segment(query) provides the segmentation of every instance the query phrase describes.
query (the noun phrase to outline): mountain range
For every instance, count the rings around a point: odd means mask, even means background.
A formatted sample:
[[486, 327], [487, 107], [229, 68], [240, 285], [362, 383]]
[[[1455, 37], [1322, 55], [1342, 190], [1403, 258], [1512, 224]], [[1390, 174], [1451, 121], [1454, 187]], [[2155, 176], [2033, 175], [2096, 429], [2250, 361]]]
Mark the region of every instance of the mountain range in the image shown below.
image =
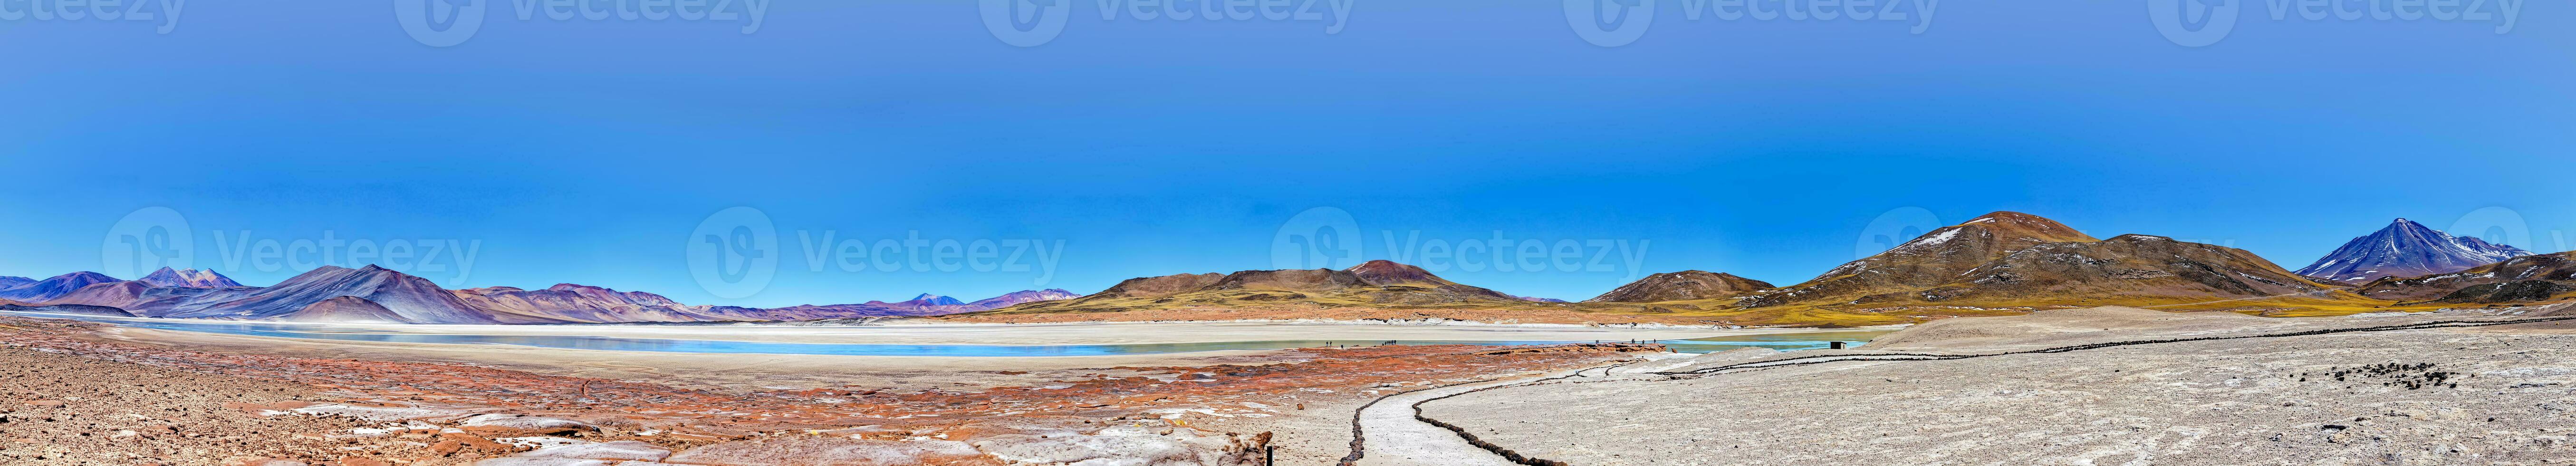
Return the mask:
[[45, 302], [69, 294], [86, 286], [121, 281], [115, 278], [93, 272], [76, 272], [39, 280], [30, 280], [19, 278], [16, 285], [0, 289], [0, 299], [24, 302]]
[[1580, 303], [1516, 296], [1448, 280], [1416, 266], [1376, 259], [1346, 269], [1264, 270], [1138, 277], [1086, 296], [1058, 289], [1022, 291], [970, 302], [926, 292], [906, 301], [760, 308], [683, 304], [656, 294], [573, 284], [537, 289], [498, 287], [446, 290], [427, 280], [378, 267], [322, 267], [268, 287], [248, 287], [210, 271], [162, 269], [133, 282], [84, 271], [40, 280], [0, 276], [0, 304], [19, 311], [51, 306], [69, 312], [106, 314], [109, 309], [146, 317], [463, 324], [786, 321], [881, 317], [1062, 315], [1086, 319], [1292, 318], [1330, 309], [1333, 318], [1411, 318], [1442, 317], [1502, 320], [1545, 314], [1547, 319], [1589, 321], [1595, 316], [1652, 316], [1701, 322], [1790, 323], [1892, 323], [1938, 316], [1991, 315], [2049, 308], [2122, 305], [2191, 309], [2263, 310], [2328, 307], [2354, 313], [2391, 307], [2518, 304], [2576, 299], [2576, 253], [2512, 256], [2522, 250], [2436, 231], [2402, 218], [2296, 273], [2240, 249], [2136, 233], [2098, 239], [2050, 219], [2017, 212], [1996, 212], [1926, 233], [1881, 253], [1840, 265], [1812, 279], [1784, 286], [1729, 274], [1696, 270], [1653, 274]]
[[2299, 275], [2346, 284], [2361, 284], [2387, 277], [2414, 277], [2457, 272], [2534, 253], [2508, 245], [2492, 244], [2475, 237], [2454, 236], [2399, 217], [2389, 225], [2369, 235], [2355, 238], [2315, 263], [2297, 271]]
[[1057, 289], [1021, 291], [971, 303], [929, 293], [905, 302], [774, 308], [686, 305], [660, 295], [565, 283], [538, 290], [504, 287], [446, 290], [425, 279], [370, 265], [358, 269], [324, 266], [268, 287], [247, 287], [209, 271], [157, 271], [150, 280], [122, 281], [86, 271], [6, 288], [10, 301], [56, 306], [93, 306], [111, 308], [146, 317], [333, 322], [450, 324], [516, 324], [781, 321], [900, 316], [926, 316], [986, 310], [1040, 300], [1072, 298], [1075, 294]]
[[2433, 304], [2490, 304], [2546, 301], [2576, 298], [2576, 251], [2552, 254], [2528, 255], [2452, 273], [2406, 278], [2386, 277], [2361, 286], [2356, 293], [2376, 299], [2421, 302]]

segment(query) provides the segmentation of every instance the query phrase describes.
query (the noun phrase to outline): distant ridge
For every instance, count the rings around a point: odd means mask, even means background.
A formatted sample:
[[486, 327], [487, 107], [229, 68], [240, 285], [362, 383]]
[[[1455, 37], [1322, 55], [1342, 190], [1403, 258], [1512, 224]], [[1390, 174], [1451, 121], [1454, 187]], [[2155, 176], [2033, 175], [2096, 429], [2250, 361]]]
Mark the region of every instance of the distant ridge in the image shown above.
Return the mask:
[[2377, 299], [2425, 302], [2437, 304], [2497, 304], [2530, 303], [2576, 298], [2576, 251], [2552, 254], [2528, 255], [2452, 273], [2407, 278], [2387, 277], [2361, 286], [2355, 293]]
[[41, 280], [29, 282], [6, 288], [0, 288], [0, 299], [32, 303], [50, 301], [91, 285], [121, 281], [115, 278], [93, 272], [75, 272]]
[[991, 312], [1001, 313], [1089, 312], [1150, 309], [1177, 306], [1212, 306], [1251, 309], [1270, 307], [1424, 306], [1466, 303], [1530, 305], [1524, 298], [1446, 280], [1419, 267], [1382, 260], [1373, 260], [1345, 269], [1246, 270], [1225, 274], [1182, 274], [1128, 279], [1099, 293], [1066, 300], [1024, 304]]
[[[150, 317], [325, 322], [338, 320], [372, 323], [468, 324], [522, 324], [775, 321], [932, 316], [994, 309], [1018, 304], [1076, 297], [1074, 293], [1059, 289], [1018, 291], [970, 303], [927, 293], [911, 301], [770, 308], [687, 305], [656, 294], [566, 283], [534, 290], [503, 286], [454, 290], [442, 289], [425, 279], [371, 265], [356, 269], [325, 266], [266, 288], [240, 286], [214, 272], [161, 269], [149, 280], [117, 281], [98, 274], [81, 273], [21, 284], [23, 301], [52, 306], [83, 306], [113, 308], [133, 315]], [[88, 284], [58, 295], [50, 290], [84, 283]]]

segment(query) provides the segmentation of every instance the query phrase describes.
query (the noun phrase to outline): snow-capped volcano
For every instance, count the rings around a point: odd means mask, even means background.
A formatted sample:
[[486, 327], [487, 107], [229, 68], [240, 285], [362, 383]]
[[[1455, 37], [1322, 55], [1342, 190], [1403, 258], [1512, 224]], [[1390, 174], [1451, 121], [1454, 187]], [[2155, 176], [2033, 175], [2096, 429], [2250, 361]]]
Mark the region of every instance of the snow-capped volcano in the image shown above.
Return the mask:
[[205, 288], [227, 288], [244, 286], [212, 270], [187, 269], [183, 270], [175, 270], [169, 267], [162, 267], [139, 281], [158, 287]]
[[2401, 218], [2373, 234], [2356, 238], [2311, 265], [2296, 272], [2301, 275], [2323, 280], [2352, 284], [2364, 283], [2384, 277], [2412, 277], [2457, 272], [2534, 253], [2511, 246], [2489, 243], [2476, 237], [2456, 236]]

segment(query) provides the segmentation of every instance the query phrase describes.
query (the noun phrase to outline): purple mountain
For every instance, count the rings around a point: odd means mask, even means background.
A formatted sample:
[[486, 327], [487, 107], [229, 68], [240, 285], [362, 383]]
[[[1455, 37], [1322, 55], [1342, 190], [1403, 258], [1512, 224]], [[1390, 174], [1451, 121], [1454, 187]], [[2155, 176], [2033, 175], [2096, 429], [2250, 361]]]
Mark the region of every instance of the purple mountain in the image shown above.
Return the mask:
[[983, 310], [997, 309], [1023, 303], [1032, 302], [1071, 299], [1081, 296], [1063, 289], [1048, 289], [1046, 290], [1031, 290], [1014, 292], [966, 304], [967, 307]]
[[94, 284], [116, 282], [122, 280], [93, 272], [77, 272], [0, 289], [0, 299], [34, 303], [50, 301], [80, 289]]
[[2353, 239], [2334, 252], [2295, 273], [2322, 280], [2353, 284], [2365, 283], [2384, 277], [2412, 277], [2457, 272], [2534, 253], [2510, 246], [2490, 243], [2475, 237], [2456, 236], [2401, 218], [2373, 234]]
[[[440, 288], [428, 280], [370, 265], [359, 269], [324, 266], [267, 288], [241, 290], [219, 296], [205, 296], [194, 302], [174, 306], [160, 315], [164, 317], [254, 319], [321, 320], [358, 315], [367, 316], [366, 320], [404, 323], [501, 324], [486, 311], [472, 307], [447, 290]], [[347, 300], [331, 303], [307, 312], [308, 308], [339, 297], [354, 297], [369, 302], [371, 306]]]
[[138, 281], [157, 287], [204, 288], [227, 288], [244, 286], [226, 277], [211, 270], [188, 269], [178, 271], [168, 267], [163, 267]]

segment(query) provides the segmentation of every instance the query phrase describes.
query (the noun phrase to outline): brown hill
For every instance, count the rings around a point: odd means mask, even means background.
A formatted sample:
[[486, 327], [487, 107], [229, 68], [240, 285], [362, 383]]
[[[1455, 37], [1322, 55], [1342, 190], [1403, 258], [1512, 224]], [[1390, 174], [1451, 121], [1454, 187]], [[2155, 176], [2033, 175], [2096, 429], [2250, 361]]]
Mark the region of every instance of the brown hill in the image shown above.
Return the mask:
[[1068, 300], [1029, 303], [980, 314], [1125, 311], [1178, 307], [1224, 307], [1247, 308], [1291, 306], [1314, 307], [1359, 307], [1422, 306], [1473, 303], [1504, 305], [1524, 305], [1529, 303], [1511, 295], [1445, 280], [1418, 267], [1381, 260], [1368, 262], [1347, 269], [1275, 270], [1242, 271], [1229, 274], [1186, 274], [1129, 279], [1096, 294]]
[[1880, 254], [1841, 265], [1810, 281], [1749, 296], [1738, 303], [1743, 307], [1847, 303], [1869, 296], [1910, 291], [1947, 284], [1963, 273], [2016, 251], [2043, 244], [2070, 242], [2093, 242], [2098, 240], [2055, 221], [2033, 215], [2015, 212], [1994, 212], [1960, 224], [1935, 230]]
[[2417, 301], [2438, 304], [2495, 304], [2551, 301], [2576, 297], [2576, 251], [2563, 253], [2521, 256], [2459, 272], [2408, 278], [2383, 278], [2362, 286], [2355, 292], [2371, 298], [2400, 301]]
[[1769, 283], [1728, 274], [1691, 270], [1679, 272], [1654, 274], [1584, 302], [1589, 303], [1605, 303], [1620, 302], [1635, 303], [1704, 300], [1738, 297], [1774, 287]]
[[1862, 297], [1860, 303], [1931, 303], [1981, 305], [2171, 304], [2292, 295], [2326, 295], [2337, 288], [2302, 277], [2247, 251], [2208, 244], [2184, 242], [2157, 236], [2131, 234], [2096, 242], [2067, 242], [2036, 245], [1964, 272], [1949, 283], [1919, 290]]

